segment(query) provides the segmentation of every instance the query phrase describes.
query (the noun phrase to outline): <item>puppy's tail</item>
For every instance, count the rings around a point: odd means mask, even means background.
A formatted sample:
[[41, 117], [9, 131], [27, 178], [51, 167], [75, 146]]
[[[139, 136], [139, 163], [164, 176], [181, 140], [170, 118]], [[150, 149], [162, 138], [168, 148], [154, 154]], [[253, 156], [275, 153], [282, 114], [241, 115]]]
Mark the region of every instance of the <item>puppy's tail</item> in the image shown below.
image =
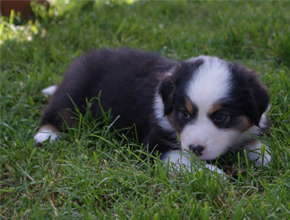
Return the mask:
[[55, 85], [51, 85], [53, 86], [50, 86], [42, 90], [42, 93], [46, 94], [44, 95], [52, 96], [55, 92], [57, 88], [57, 86]]

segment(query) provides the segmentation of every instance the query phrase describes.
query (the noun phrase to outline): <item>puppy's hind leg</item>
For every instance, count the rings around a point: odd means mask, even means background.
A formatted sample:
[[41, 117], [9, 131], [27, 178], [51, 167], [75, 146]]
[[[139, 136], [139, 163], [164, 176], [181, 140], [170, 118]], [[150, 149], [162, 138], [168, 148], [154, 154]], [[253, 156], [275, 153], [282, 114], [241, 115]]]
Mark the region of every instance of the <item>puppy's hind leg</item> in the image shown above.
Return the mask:
[[45, 141], [49, 139], [50, 142], [52, 142], [57, 139], [60, 135], [60, 134], [57, 128], [54, 126], [50, 124], [45, 124], [47, 125], [44, 125], [40, 128], [38, 133], [34, 136], [34, 140], [37, 146], [43, 146], [44, 142]]

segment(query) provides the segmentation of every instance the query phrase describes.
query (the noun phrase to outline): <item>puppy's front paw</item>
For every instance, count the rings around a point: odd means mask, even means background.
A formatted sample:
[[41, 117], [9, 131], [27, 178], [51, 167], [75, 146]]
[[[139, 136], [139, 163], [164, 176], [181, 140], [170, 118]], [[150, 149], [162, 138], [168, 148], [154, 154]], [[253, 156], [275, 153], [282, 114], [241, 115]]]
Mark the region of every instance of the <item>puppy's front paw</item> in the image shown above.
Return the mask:
[[225, 173], [214, 165], [208, 164], [204, 162], [202, 162], [194, 161], [191, 157], [193, 156], [186, 152], [178, 151], [173, 151], [168, 153], [167, 153], [162, 160], [166, 163], [165, 164], [169, 163], [170, 168], [170, 173], [174, 173], [174, 171], [186, 170], [190, 172], [192, 172], [201, 171], [203, 167], [204, 168], [217, 173], [221, 176], [220, 180], [226, 180], [227, 178]]
[[264, 155], [264, 156], [263, 158], [261, 153], [260, 151], [259, 154], [261, 154], [261, 156], [259, 156], [259, 158], [255, 161], [255, 165], [258, 166], [267, 165], [271, 160], [271, 155], [266, 151], [268, 150], [265, 150]]
[[223, 180], [226, 180], [227, 178], [227, 177], [224, 171], [218, 168], [214, 165], [208, 164], [206, 164], [206, 168], [214, 172], [216, 172], [220, 175]]
[[218, 168], [214, 165], [210, 164], [206, 164], [206, 168], [212, 171], [214, 171], [220, 174], [224, 175], [225, 174], [222, 170]]
[[256, 140], [246, 144], [248, 145], [244, 148], [250, 151], [247, 154], [248, 159], [254, 161], [255, 161], [255, 165], [259, 166], [266, 165], [271, 161], [271, 156], [270, 156], [268, 147], [262, 144], [260, 141]]

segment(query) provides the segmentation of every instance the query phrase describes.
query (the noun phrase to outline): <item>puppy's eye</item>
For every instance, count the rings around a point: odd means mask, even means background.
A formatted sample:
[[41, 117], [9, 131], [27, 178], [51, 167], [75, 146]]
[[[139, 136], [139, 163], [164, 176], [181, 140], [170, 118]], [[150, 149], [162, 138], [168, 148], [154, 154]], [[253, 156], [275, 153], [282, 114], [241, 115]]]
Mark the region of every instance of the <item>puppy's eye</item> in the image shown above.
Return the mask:
[[216, 114], [215, 114], [213, 118], [213, 122], [221, 123], [222, 122], [226, 119], [227, 116], [223, 114], [218, 114], [220, 113]]
[[186, 111], [184, 111], [181, 113], [184, 120], [185, 118], [186, 120], [190, 119], [190, 114]]

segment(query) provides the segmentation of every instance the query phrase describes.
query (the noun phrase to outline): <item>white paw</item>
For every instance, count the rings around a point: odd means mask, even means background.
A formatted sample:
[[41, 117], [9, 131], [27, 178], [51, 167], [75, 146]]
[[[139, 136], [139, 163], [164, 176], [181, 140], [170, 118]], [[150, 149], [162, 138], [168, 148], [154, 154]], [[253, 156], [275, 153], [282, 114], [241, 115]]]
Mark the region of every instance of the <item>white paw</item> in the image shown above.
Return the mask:
[[[195, 161], [194, 161], [189, 157], [192, 155], [189, 155], [180, 151], [174, 151], [167, 153], [164, 159], [162, 160], [166, 163], [164, 165], [165, 167], [168, 162], [169, 164], [170, 173], [173, 174], [177, 169], [177, 171], [186, 170], [191, 171], [189, 172], [201, 171], [204, 164], [200, 164], [199, 162]], [[218, 168], [214, 165], [209, 164], [205, 164], [205, 168], [213, 172], [217, 172], [221, 177], [223, 180], [227, 180], [226, 175], [222, 170]]]
[[252, 161], [255, 161], [255, 165], [257, 166], [266, 165], [271, 161], [271, 157], [269, 153], [267, 152], [269, 151], [268, 147], [262, 144], [261, 142], [257, 141], [253, 141], [253, 142], [248, 144], [245, 148], [248, 150], [247, 155], [248, 159]]
[[271, 157], [270, 154], [269, 155], [266, 149], [264, 155], [264, 156], [263, 158], [260, 154], [259, 157], [255, 162], [255, 165], [258, 166], [266, 165], [271, 161]]
[[247, 153], [247, 158], [252, 161], [255, 161], [255, 165], [257, 166], [266, 165], [271, 161], [271, 157], [269, 153], [269, 148], [263, 144], [258, 140], [253, 140], [246, 145], [245, 148], [248, 152]]
[[215, 166], [210, 164], [206, 164], [206, 168], [210, 170], [218, 173], [224, 175], [225, 173], [220, 169]]
[[51, 143], [58, 138], [58, 136], [55, 132], [51, 131], [42, 131], [38, 133], [34, 136], [34, 139], [35, 143], [39, 146], [43, 146], [43, 142], [49, 139], [50, 143]]
[[216, 172], [220, 175], [223, 180], [227, 180], [226, 173], [225, 175], [224, 171], [218, 168], [214, 165], [208, 164], [206, 164], [206, 168], [210, 170], [211, 171]]

